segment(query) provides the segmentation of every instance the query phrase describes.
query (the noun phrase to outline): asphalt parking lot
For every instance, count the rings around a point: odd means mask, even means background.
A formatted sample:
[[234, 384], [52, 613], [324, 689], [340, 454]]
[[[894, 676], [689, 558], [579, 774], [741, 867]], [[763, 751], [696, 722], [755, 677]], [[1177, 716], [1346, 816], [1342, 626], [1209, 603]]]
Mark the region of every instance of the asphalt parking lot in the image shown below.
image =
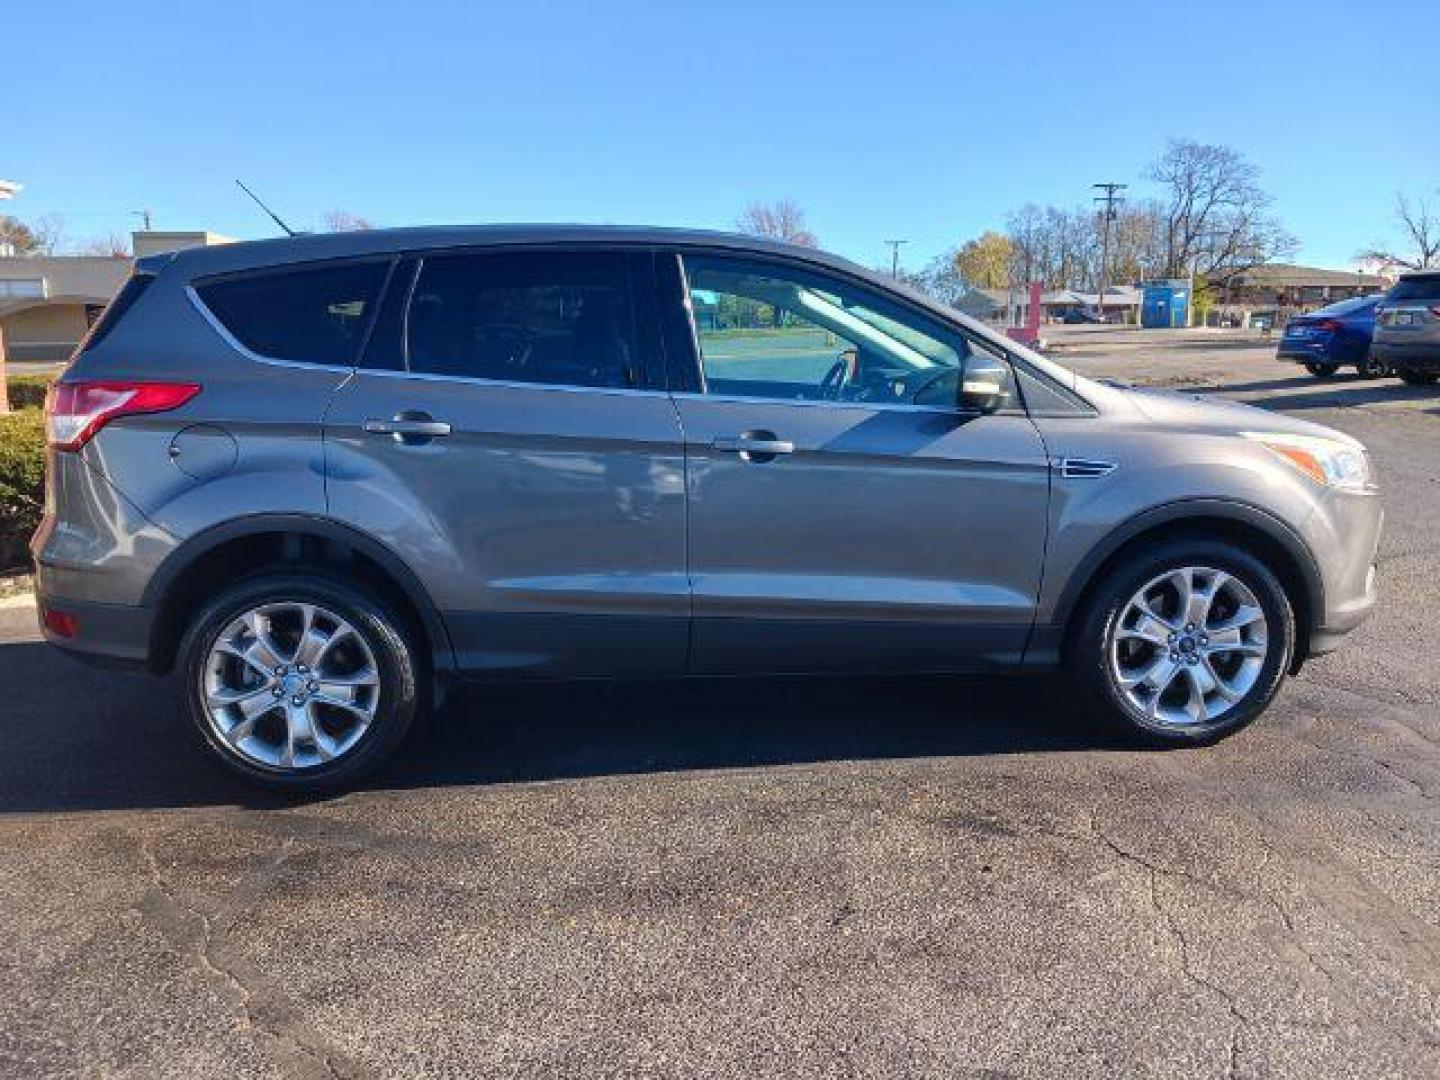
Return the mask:
[[1136, 752], [1076, 719], [1063, 684], [1020, 680], [744, 681], [480, 689], [459, 696], [430, 734], [364, 790], [322, 802], [276, 803], [230, 781], [185, 741], [167, 685], [90, 671], [37, 644], [27, 608], [0, 611], [0, 1075], [93, 1076], [1362, 1076], [1440, 1076], [1440, 534], [1440, 390], [1342, 378], [1322, 383], [1243, 340], [1111, 344], [1075, 336], [1063, 358], [1088, 372], [1224, 393], [1338, 427], [1367, 441], [1379, 466], [1388, 511], [1379, 613], [1341, 652], [1310, 664], [1257, 725], [1212, 749]]

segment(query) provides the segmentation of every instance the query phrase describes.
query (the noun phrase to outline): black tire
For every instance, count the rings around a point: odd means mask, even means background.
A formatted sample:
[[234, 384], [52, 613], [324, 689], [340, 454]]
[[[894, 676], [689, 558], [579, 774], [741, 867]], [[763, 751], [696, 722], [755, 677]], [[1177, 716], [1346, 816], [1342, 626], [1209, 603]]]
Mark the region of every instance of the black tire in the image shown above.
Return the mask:
[[[1108, 570], [1080, 615], [1067, 652], [1071, 668], [1087, 688], [1101, 719], [1131, 736], [1151, 745], [1201, 745], [1213, 742], [1248, 725], [1268, 707], [1278, 693], [1292, 661], [1296, 639], [1296, 624], [1291, 604], [1279, 578], [1264, 562], [1231, 542], [1196, 537], [1171, 540], [1152, 550], [1139, 551]], [[1157, 723], [1139, 709], [1120, 686], [1110, 660], [1111, 635], [1134, 595], [1159, 575], [1183, 567], [1207, 567], [1233, 575], [1253, 594], [1266, 618], [1268, 651], [1252, 686], [1229, 710], [1210, 722], [1181, 727]]]
[[1398, 373], [1399, 378], [1406, 384], [1415, 386], [1432, 385], [1440, 378], [1440, 374], [1429, 372], [1401, 369]]
[[1331, 363], [1324, 363], [1311, 361], [1304, 364], [1305, 368], [1313, 375], [1317, 377], [1326, 378], [1334, 377], [1339, 371], [1339, 364]]
[[[176, 669], [180, 678], [191, 729], [205, 747], [228, 768], [252, 782], [273, 789], [299, 794], [329, 791], [350, 786], [380, 765], [400, 746], [421, 708], [420, 657], [406, 624], [377, 599], [346, 578], [312, 572], [271, 572], [243, 579], [223, 590], [197, 612], [179, 645]], [[235, 619], [259, 605], [274, 603], [315, 604], [346, 620], [364, 640], [374, 658], [378, 679], [378, 697], [370, 724], [349, 749], [335, 760], [301, 769], [270, 768], [244, 757], [212, 727], [202, 691], [206, 662], [218, 637]]]
[[1371, 355], [1357, 363], [1357, 372], [1362, 378], [1376, 379], [1390, 377], [1393, 373], [1388, 364]]

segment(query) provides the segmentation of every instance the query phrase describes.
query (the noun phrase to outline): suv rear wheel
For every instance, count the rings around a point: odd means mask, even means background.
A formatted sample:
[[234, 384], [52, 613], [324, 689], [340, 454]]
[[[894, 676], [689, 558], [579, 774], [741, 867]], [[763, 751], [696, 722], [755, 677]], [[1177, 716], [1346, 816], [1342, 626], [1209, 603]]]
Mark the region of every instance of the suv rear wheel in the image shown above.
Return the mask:
[[1387, 377], [1392, 374], [1390, 367], [1386, 362], [1373, 356], [1368, 356], [1357, 363], [1357, 370], [1361, 377], [1374, 379]]
[[416, 656], [398, 618], [347, 580], [306, 574], [270, 573], [246, 579], [224, 590], [199, 613], [181, 641], [179, 659], [189, 717], [202, 742], [226, 765], [250, 780], [291, 791], [322, 790], [353, 783], [382, 762], [405, 737], [418, 705]]
[[1304, 366], [1314, 376], [1326, 378], [1333, 377], [1338, 373], [1340, 364], [1336, 363], [1332, 363], [1313, 361], [1307, 361]]
[[1157, 551], [1138, 556], [1108, 575], [1082, 617], [1071, 658], [1109, 719], [1151, 742], [1182, 745], [1210, 742], [1247, 725], [1272, 702], [1290, 665], [1296, 639], [1294, 615], [1282, 584], [1266, 564], [1229, 542], [1197, 539], [1172, 541]]

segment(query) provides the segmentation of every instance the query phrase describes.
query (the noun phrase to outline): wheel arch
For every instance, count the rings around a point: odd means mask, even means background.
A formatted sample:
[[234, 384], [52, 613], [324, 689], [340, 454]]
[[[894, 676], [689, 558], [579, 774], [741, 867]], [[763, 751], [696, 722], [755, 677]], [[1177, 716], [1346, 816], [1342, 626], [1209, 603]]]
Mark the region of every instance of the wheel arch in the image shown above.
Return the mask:
[[1091, 597], [1112, 568], [1136, 550], [1172, 539], [1190, 536], [1229, 540], [1257, 555], [1279, 577], [1294, 608], [1297, 633], [1295, 669], [1307, 654], [1310, 636], [1324, 612], [1324, 587], [1319, 565], [1305, 541], [1291, 527], [1268, 512], [1251, 504], [1224, 500], [1199, 499], [1182, 501], [1148, 510], [1121, 524], [1091, 549], [1072, 573], [1057, 603], [1052, 625], [1058, 630], [1057, 645], [1061, 660], [1068, 660], [1071, 639]]
[[170, 553], [153, 575], [141, 600], [153, 612], [148, 666], [159, 674], [171, 669], [184, 629], [183, 613], [198, 598], [257, 570], [286, 566], [322, 564], [339, 569], [365, 584], [375, 587], [424, 638], [429, 647], [427, 660], [437, 669], [453, 668], [453, 652], [446, 628], [423, 583], [406, 562], [385, 545], [365, 533], [331, 519], [308, 515], [264, 514], [241, 517], [195, 534]]

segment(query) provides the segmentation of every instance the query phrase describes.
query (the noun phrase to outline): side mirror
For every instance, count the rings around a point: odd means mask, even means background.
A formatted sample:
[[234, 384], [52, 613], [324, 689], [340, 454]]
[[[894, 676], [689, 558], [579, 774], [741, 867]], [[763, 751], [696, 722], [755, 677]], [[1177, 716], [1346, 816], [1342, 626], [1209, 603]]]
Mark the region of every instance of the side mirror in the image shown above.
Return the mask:
[[977, 411], [983, 414], [993, 413], [1005, 406], [1011, 397], [1010, 385], [1011, 373], [1007, 364], [984, 353], [973, 353], [966, 361], [962, 374], [957, 403], [962, 410]]

